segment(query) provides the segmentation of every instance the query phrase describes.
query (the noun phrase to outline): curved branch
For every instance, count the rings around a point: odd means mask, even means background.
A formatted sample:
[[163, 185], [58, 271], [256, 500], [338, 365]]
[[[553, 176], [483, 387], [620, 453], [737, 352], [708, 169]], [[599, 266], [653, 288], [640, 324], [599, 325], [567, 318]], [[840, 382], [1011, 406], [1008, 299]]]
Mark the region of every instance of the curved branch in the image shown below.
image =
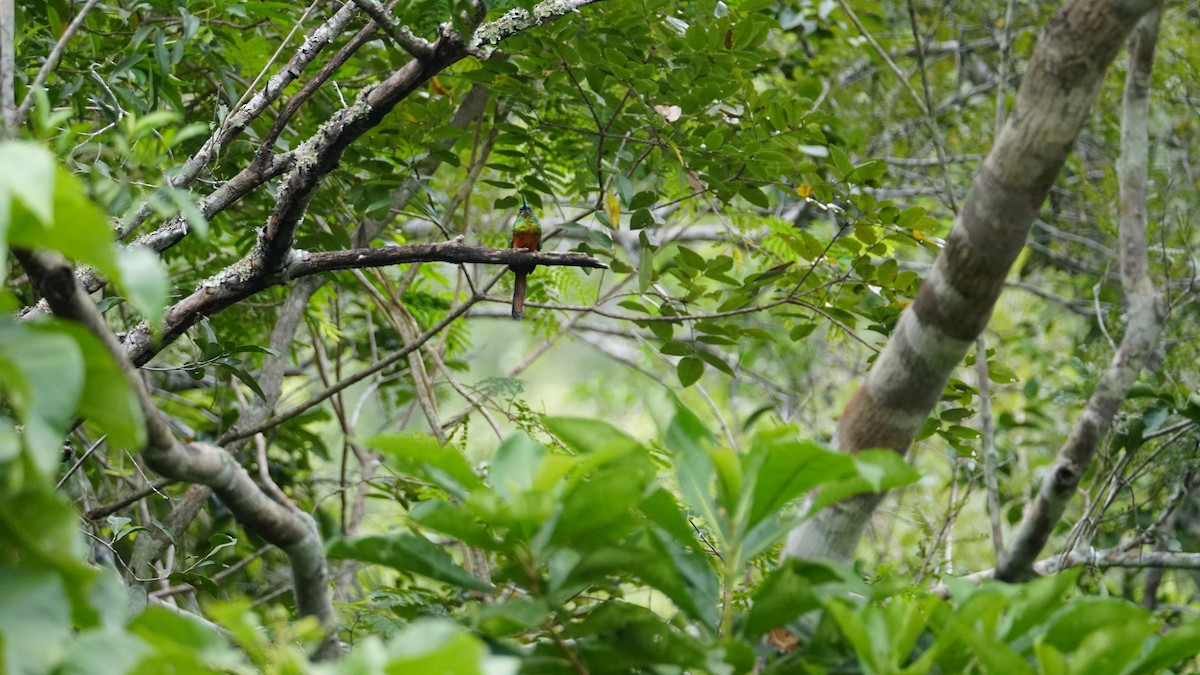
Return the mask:
[[101, 341], [121, 368], [137, 398], [147, 432], [148, 444], [142, 454], [150, 468], [168, 478], [206, 485], [224, 502], [238, 521], [284, 551], [291, 561], [296, 604], [301, 615], [316, 617], [329, 633], [319, 652], [320, 656], [334, 656], [340, 648], [336, 631], [337, 621], [327, 580], [327, 567], [323, 544], [314, 521], [307, 514], [274, 501], [258, 487], [245, 469], [224, 448], [204, 442], [180, 443], [152, 401], [144, 383], [104, 319], [77, 282], [70, 264], [60, 254], [13, 251], [40, 293], [45, 297], [56, 314], [81, 324]]

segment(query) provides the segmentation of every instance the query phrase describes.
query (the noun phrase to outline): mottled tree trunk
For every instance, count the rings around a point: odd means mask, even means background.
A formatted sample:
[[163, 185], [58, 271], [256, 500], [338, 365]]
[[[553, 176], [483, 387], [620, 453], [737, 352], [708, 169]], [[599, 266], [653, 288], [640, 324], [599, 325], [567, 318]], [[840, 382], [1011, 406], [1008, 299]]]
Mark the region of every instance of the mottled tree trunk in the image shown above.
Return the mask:
[[[903, 314], [887, 345], [842, 414], [835, 443], [841, 451], [856, 452], [871, 448], [888, 448], [904, 454], [937, 402], [948, 377], [986, 325], [1009, 270], [1025, 242], [1028, 231], [1096, 99], [1107, 68], [1142, 15], [1158, 4], [1150, 0], [1069, 0], [1053, 16], [1030, 61], [1012, 113], [975, 178], [946, 243], [911, 307]], [[790, 533], [784, 555], [850, 561], [879, 495], [854, 497], [821, 513]]]

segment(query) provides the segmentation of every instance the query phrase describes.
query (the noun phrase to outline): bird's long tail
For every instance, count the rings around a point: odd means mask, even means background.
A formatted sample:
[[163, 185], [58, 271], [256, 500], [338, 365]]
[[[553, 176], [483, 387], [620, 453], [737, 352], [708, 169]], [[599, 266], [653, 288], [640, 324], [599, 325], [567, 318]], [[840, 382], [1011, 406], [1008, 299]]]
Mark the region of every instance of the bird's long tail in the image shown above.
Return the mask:
[[518, 320], [522, 319], [525, 298], [528, 272], [524, 270], [514, 270], [514, 285], [511, 314], [514, 320]]

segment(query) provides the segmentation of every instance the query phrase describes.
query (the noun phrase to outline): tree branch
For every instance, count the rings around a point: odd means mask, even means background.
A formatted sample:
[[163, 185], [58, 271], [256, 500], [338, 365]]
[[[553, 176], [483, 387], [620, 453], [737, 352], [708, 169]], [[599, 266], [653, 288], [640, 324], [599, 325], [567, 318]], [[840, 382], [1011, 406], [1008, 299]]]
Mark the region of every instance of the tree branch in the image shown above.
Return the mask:
[[15, 254], [37, 288], [57, 315], [81, 324], [101, 341], [124, 372], [137, 398], [146, 427], [148, 444], [142, 455], [153, 470], [168, 478], [207, 485], [219, 496], [239, 522], [286, 552], [292, 565], [295, 598], [300, 615], [316, 617], [330, 633], [318, 653], [322, 656], [334, 656], [340, 649], [336, 632], [337, 620], [327, 582], [327, 567], [322, 540], [311, 517], [303, 512], [289, 508], [270, 499], [230, 454], [220, 447], [204, 442], [181, 444], [174, 436], [164, 418], [154, 405], [144, 383], [97, 309], [78, 284], [70, 264], [58, 254], [15, 250]]
[[[1012, 263], [1016, 260], [1035, 218], [1093, 106], [1108, 67], [1138, 20], [1157, 4], [1152, 0], [1069, 0], [1053, 16], [1030, 61], [1014, 109], [975, 178], [944, 246], [912, 305], [902, 315], [885, 348], [840, 417], [835, 443], [842, 451], [855, 452], [869, 448], [889, 448], [904, 454], [932, 411], [949, 376], [986, 325]], [[821, 512], [791, 532], [785, 547], [786, 556], [851, 560], [864, 526], [882, 496], [873, 494], [854, 497]]]
[[[279, 69], [255, 95], [235, 112], [208, 138], [200, 149], [173, 175], [166, 181], [169, 188], [181, 188], [190, 185], [199, 175], [201, 171], [214, 161], [217, 155], [225, 148], [285, 90], [321, 52], [330, 43], [339, 35], [354, 15], [356, 8], [352, 2], [346, 2], [330, 19], [313, 31], [297, 50], [288, 63]], [[118, 236], [123, 239], [148, 218], [152, 211], [149, 201], [144, 201], [130, 217], [118, 225]]]
[[1034, 561], [1044, 547], [1091, 462], [1100, 441], [1108, 430], [1116, 413], [1149, 357], [1162, 329], [1166, 312], [1165, 301], [1150, 277], [1147, 250], [1146, 184], [1148, 179], [1149, 115], [1149, 85], [1161, 11], [1156, 7], [1140, 21], [1130, 46], [1130, 62], [1125, 86], [1121, 140], [1120, 191], [1120, 269], [1129, 310], [1129, 320], [1123, 339], [1065, 444], [1059, 451], [1052, 471], [1047, 474], [1036, 499], [1027, 511], [1010, 547], [998, 563], [995, 578], [1006, 581], [1022, 580], [1031, 574]]
[[356, 5], [371, 17], [390, 39], [415, 59], [427, 59], [433, 57], [433, 44], [424, 39], [414, 35], [408, 27], [399, 25], [389, 12], [376, 0], [352, 0]]
[[473, 34], [468, 45], [472, 51], [485, 44], [494, 46], [503, 40], [527, 29], [543, 25], [566, 14], [577, 12], [579, 8], [602, 0], [544, 0], [533, 7], [532, 12], [519, 8], [511, 9], [498, 19], [480, 25]]
[[271, 287], [288, 283], [293, 279], [331, 271], [419, 262], [434, 262], [568, 266], [602, 269], [608, 267], [602, 262], [583, 253], [536, 252], [521, 250], [466, 246], [453, 241], [449, 242], [310, 253], [302, 251], [293, 251], [290, 263], [278, 272], [267, 272], [257, 265], [251, 254], [202, 283], [196, 291], [166, 310], [159, 340], [154, 343], [150, 326], [142, 325], [126, 334], [124, 341], [126, 352], [133, 363], [140, 366], [202, 318], [220, 311], [251, 295]]

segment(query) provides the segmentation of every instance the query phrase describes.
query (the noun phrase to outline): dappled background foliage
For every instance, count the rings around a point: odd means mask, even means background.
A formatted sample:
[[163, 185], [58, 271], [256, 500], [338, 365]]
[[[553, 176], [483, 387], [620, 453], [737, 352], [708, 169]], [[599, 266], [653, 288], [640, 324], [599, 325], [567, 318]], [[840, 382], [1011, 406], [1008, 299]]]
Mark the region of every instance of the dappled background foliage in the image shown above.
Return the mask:
[[[143, 368], [158, 405], [182, 437], [223, 442], [259, 406], [275, 419], [237, 457], [315, 518], [333, 559], [336, 596], [352, 661], [419, 667], [403, 651], [424, 642], [444, 658], [538, 672], [622, 672], [659, 663], [697, 670], [742, 672], [768, 653], [779, 670], [805, 663], [877, 673], [914, 664], [944, 672], [1050, 668], [1068, 656], [1074, 671], [1124, 653], [1131, 672], [1150, 672], [1189, 655], [1186, 631], [1152, 637], [1163, 622], [1193, 619], [1197, 588], [1186, 572], [1091, 568], [1018, 589], [955, 587], [949, 579], [994, 565], [982, 450], [995, 445], [1001, 527], [1015, 525], [1112, 353], [1124, 319], [1115, 261], [1120, 61], [1033, 231], [983, 340], [985, 380], [971, 356], [951, 380], [911, 455], [916, 474], [884, 457], [831, 459], [781, 500], [756, 496], [766, 457], [822, 457], [842, 406], [913, 298], [1019, 85], [1025, 60], [1055, 5], [824, 2], [608, 0], [509, 38], [486, 58], [469, 57], [438, 74], [349, 149], [309, 204], [295, 246], [310, 251], [455, 239], [503, 248], [518, 204], [534, 205], [548, 234], [544, 248], [586, 251], [610, 265], [607, 271], [540, 267], [532, 276], [525, 322], [507, 322], [508, 279], [489, 267], [432, 263], [321, 275], [293, 340], [272, 347], [269, 336], [293, 287], [278, 285], [202, 320]], [[173, 303], [251, 252], [280, 193], [277, 178], [206, 219], [195, 205], [265, 154], [293, 152], [331, 118], [411, 58], [381, 34], [370, 35], [290, 117], [281, 115], [304, 82], [370, 22], [356, 14], [308, 70], [185, 188], [168, 185], [180, 166], [342, 5], [333, 3], [103, 1], [86, 16], [19, 133], [49, 149], [129, 243], [181, 220], [191, 233], [161, 252]], [[1200, 49], [1195, 6], [1168, 7], [1153, 80], [1150, 259], [1171, 308], [1160, 351], [1127, 404], [1049, 553], [1089, 547], [1196, 551], [1195, 460], [1200, 420], [1195, 335], [1196, 92]], [[189, 623], [157, 605], [125, 628], [120, 618], [90, 622], [155, 645], [145, 672], [177, 649], [209, 669], [303, 662], [283, 554], [243, 529], [215, 498], [193, 519], [169, 520], [187, 486], [158, 484], [152, 493], [132, 443], [104, 442], [105, 425], [73, 428], [62, 466], [48, 473], [81, 513], [93, 560], [125, 573], [137, 539], [160, 527], [168, 541], [148, 588], [151, 601], [203, 615], [233, 635], [236, 652]], [[899, 486], [874, 522], [856, 570], [774, 560], [800, 496], [842, 480], [845, 493]], [[17, 8], [17, 101], [82, 3], [53, 0]], [[134, 331], [149, 315], [137, 292], [119, 284], [94, 296], [115, 331]], [[396, 19], [427, 39], [470, 7], [468, 2], [403, 3]], [[399, 358], [337, 394], [322, 391], [384, 360], [466, 304], [470, 306], [410, 359]], [[2, 299], [16, 313], [39, 298], [15, 268]], [[273, 355], [288, 359], [281, 395], [259, 387], [260, 368]], [[768, 643], [761, 636], [787, 621], [800, 642]], [[946, 581], [952, 601], [913, 590]], [[67, 247], [65, 237], [38, 242], [96, 266]], [[519, 3], [488, 5], [492, 19]]]

